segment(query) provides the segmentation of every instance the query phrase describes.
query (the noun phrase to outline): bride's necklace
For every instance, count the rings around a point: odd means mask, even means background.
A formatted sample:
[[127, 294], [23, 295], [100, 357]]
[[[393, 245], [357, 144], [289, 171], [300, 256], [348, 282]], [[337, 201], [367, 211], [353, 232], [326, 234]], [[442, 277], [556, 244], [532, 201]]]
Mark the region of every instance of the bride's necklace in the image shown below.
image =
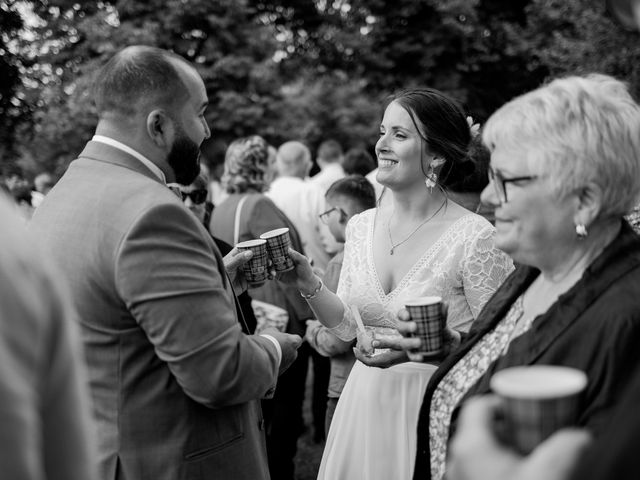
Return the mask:
[[390, 224], [393, 217], [395, 213], [395, 208], [391, 215], [387, 224], [388, 235], [391, 247], [390, 250], [390, 255], [393, 255], [396, 248], [403, 244], [407, 241], [423, 226], [438, 214], [446, 204], [446, 198], [438, 209], [431, 215], [427, 219], [422, 222], [406, 237], [401, 241], [394, 244], [392, 237]]

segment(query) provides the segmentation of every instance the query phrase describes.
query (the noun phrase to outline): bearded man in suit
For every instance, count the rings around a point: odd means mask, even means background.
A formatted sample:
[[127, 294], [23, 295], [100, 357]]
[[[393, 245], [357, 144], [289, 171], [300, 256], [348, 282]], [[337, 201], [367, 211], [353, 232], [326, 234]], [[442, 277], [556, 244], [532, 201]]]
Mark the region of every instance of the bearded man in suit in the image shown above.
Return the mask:
[[251, 256], [233, 251], [226, 270], [221, 255], [204, 226], [165, 184], [170, 183], [190, 184], [199, 173], [199, 146], [211, 134], [204, 116], [208, 101], [205, 86], [195, 68], [178, 55], [152, 47], [130, 46], [117, 53], [97, 74], [94, 92], [99, 119], [95, 135], [43, 202], [29, 228], [46, 244], [70, 285], [81, 328], [98, 435], [101, 480], [269, 479], [259, 399], [273, 390], [278, 375], [293, 362], [301, 338], [272, 330], [263, 336], [245, 335], [236, 315], [234, 291], [243, 287], [244, 280], [236, 268]]

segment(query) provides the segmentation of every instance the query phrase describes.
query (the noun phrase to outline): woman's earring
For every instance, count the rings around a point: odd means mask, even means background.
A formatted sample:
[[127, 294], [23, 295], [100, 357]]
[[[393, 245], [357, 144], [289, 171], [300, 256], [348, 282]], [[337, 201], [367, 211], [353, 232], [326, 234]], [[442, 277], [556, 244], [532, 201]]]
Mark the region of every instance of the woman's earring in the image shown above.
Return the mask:
[[587, 237], [588, 233], [585, 225], [583, 224], [577, 224], [575, 228], [576, 234], [579, 240], [581, 240]]
[[429, 170], [430, 171], [426, 174], [425, 183], [426, 187], [429, 189], [429, 193], [432, 193], [433, 189], [437, 184], [438, 175], [437, 177], [437, 175], [431, 166], [430, 165]]

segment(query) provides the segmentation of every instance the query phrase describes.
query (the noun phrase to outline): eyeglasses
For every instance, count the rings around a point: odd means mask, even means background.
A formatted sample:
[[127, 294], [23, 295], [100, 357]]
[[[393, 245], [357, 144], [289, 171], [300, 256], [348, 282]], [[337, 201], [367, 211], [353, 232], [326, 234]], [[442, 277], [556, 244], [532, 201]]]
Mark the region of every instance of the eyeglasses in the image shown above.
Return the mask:
[[183, 202], [189, 197], [192, 203], [198, 205], [204, 203], [206, 200], [208, 193], [206, 189], [197, 189], [190, 192], [180, 191]]
[[501, 203], [507, 203], [507, 184], [511, 183], [529, 181], [534, 180], [538, 178], [538, 176], [533, 175], [508, 178], [503, 177], [500, 172], [495, 172], [492, 167], [488, 167], [488, 176], [491, 183], [493, 184], [495, 192], [499, 199]]
[[337, 210], [340, 214], [340, 218], [342, 219], [346, 217], [347, 215], [345, 211], [338, 207], [334, 207], [330, 209], [320, 214], [319, 213], [319, 217], [323, 223], [328, 224], [329, 215], [333, 212]]

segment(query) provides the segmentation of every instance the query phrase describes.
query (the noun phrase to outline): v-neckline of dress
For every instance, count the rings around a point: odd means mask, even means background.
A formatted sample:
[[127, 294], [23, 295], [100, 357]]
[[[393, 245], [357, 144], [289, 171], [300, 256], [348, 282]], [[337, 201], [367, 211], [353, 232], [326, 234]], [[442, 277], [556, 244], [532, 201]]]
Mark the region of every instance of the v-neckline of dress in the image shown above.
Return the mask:
[[382, 286], [375, 264], [375, 260], [373, 254], [373, 245], [375, 222], [377, 215], [377, 209], [374, 209], [372, 217], [369, 226], [369, 238], [367, 246], [367, 263], [373, 274], [377, 291], [379, 296], [383, 301], [387, 302], [392, 299], [411, 278], [415, 273], [421, 269], [422, 265], [428, 262], [442, 246], [445, 238], [449, 236], [456, 225], [463, 220], [474, 214], [470, 213], [465, 214], [452, 223], [440, 236], [418, 259], [407, 273], [403, 276], [398, 284], [387, 293]]

